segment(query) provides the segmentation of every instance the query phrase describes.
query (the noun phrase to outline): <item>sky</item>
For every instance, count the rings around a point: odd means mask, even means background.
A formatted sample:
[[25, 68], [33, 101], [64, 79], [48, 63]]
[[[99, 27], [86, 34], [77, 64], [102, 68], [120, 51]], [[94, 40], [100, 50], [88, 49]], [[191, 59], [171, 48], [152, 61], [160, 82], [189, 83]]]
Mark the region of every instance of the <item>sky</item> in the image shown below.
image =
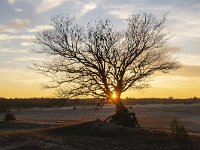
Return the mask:
[[168, 74], [158, 74], [150, 78], [151, 85], [148, 89], [144, 89], [140, 91], [130, 90], [123, 94], [123, 97], [168, 97], [183, 98], [200, 97], [200, 14], [200, 0], [115, 0], [0, 0], [0, 97], [5, 97], [9, 98], [18, 97], [49, 97], [54, 96], [54, 90], [42, 89], [42, 84], [49, 81], [46, 77], [39, 74], [28, 68], [34, 62], [38, 62], [44, 59], [44, 56], [39, 55], [32, 53], [33, 44], [32, 41], [37, 33], [45, 29], [51, 28], [50, 23], [51, 16], [52, 17], [59, 14], [64, 15], [74, 16], [81, 24], [85, 24], [89, 21], [101, 19], [109, 18], [117, 29], [121, 29], [125, 28], [125, 19], [132, 14], [143, 12], [152, 13], [158, 17], [162, 16], [167, 12], [169, 12], [167, 16], [166, 29], [170, 34], [171, 38], [168, 42], [169, 47], [174, 49], [174, 57], [181, 63], [181, 68]]

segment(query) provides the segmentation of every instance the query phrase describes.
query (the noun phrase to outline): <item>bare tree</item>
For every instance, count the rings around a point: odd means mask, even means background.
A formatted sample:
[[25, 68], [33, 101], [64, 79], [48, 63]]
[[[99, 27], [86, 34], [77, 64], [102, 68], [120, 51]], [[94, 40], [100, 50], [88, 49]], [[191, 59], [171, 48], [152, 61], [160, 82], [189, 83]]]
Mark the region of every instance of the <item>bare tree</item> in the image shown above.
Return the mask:
[[88, 23], [86, 27], [78, 25], [73, 18], [62, 16], [57, 16], [51, 19], [51, 24], [54, 29], [45, 30], [37, 35], [35, 43], [39, 44], [40, 49], [35, 50], [35, 52], [48, 54], [48, 60], [39, 64], [34, 64], [34, 69], [52, 78], [52, 82], [45, 87], [50, 88], [55, 88], [62, 87], [59, 93], [69, 97], [84, 96], [91, 96], [105, 99], [102, 103], [108, 100], [112, 101], [116, 107], [116, 113], [111, 119], [115, 118], [119, 124], [123, 124], [124, 120], [123, 119], [127, 117], [128, 112], [121, 100], [121, 93], [122, 93], [131, 88], [138, 88], [140, 89], [148, 86], [147, 81], [148, 77], [154, 73], [160, 71], [165, 73], [172, 69], [177, 68], [177, 62], [170, 57], [170, 54], [166, 47], [166, 43], [168, 40], [167, 32], [164, 32], [164, 25], [166, 18], [165, 16], [158, 20], [154, 15], [145, 13], [141, 14], [131, 15], [127, 20], [127, 26], [125, 30], [120, 31], [116, 31], [110, 20], [99, 20], [94, 23]]

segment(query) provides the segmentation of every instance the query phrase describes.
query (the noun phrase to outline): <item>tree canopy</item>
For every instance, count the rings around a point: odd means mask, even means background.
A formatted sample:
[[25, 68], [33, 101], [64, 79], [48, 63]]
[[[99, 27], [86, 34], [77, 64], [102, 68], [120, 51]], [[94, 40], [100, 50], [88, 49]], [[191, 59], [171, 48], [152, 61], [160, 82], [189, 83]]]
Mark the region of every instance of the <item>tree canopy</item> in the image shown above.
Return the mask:
[[143, 13], [131, 15], [126, 21], [126, 27], [122, 30], [118, 31], [114, 26], [109, 19], [103, 20], [98, 20], [93, 23], [89, 22], [86, 26], [79, 25], [75, 20], [75, 19], [68, 16], [59, 15], [51, 19], [52, 29], [45, 30], [37, 35], [36, 38], [35, 43], [39, 45], [39, 49], [35, 49], [35, 52], [48, 54], [48, 58], [44, 62], [34, 64], [34, 69], [48, 76], [53, 80], [45, 86], [48, 88], [60, 88], [59, 93], [63, 96], [73, 97], [80, 96], [85, 96], [102, 97], [112, 99], [113, 95], [119, 99], [120, 99], [121, 94], [130, 88], [143, 88], [148, 86], [148, 77], [158, 71], [166, 73], [170, 70], [178, 67], [177, 62], [170, 55], [169, 49], [167, 47], [168, 35], [163, 28], [166, 20], [165, 16], [160, 19], [151, 14]]

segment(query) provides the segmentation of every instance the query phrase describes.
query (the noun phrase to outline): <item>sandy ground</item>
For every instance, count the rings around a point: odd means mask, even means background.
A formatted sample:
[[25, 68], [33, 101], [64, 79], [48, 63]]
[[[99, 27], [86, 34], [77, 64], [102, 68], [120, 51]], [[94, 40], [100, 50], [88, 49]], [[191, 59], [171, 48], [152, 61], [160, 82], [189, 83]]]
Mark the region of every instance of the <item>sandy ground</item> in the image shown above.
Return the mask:
[[[194, 104], [188, 105], [180, 104], [168, 105], [156, 104], [158, 105], [152, 104], [154, 105], [141, 105], [127, 106], [131, 112], [135, 112], [139, 122], [142, 127], [150, 128], [163, 129], [168, 129], [171, 120], [176, 117], [182, 121], [188, 130], [188, 131], [196, 133], [200, 133], [200, 104]], [[56, 125], [57, 124], [69, 124], [73, 123], [93, 120], [98, 119], [104, 120], [107, 117], [111, 115], [116, 111], [113, 105], [105, 105], [103, 109], [96, 110], [96, 106], [77, 106], [75, 111], [72, 107], [51, 108], [45, 109], [36, 108], [21, 110], [11, 110], [15, 115], [18, 122], [24, 122], [46, 124]], [[3, 118], [3, 114], [0, 117], [1, 121]]]
[[[200, 147], [200, 104], [190, 105], [185, 105], [181, 104], [175, 105], [162, 105], [140, 105], [128, 106], [129, 110], [135, 112], [141, 126], [142, 126], [142, 130], [138, 130], [120, 127], [107, 126], [101, 125], [87, 124], [88, 121], [99, 119], [103, 120], [114, 113], [115, 110], [113, 105], [107, 105], [103, 108], [99, 110], [95, 110], [96, 106], [77, 106], [75, 111], [72, 107], [54, 108], [42, 109], [36, 108], [21, 110], [12, 110], [16, 117], [16, 121], [12, 122], [3, 122], [3, 115], [0, 116], [0, 150], [17, 150], [24, 149], [22, 150], [53, 149], [64, 149], [68, 150], [79, 149], [132, 149], [141, 150], [145, 149], [172, 150], [170, 149], [178, 150], [193, 149], [198, 150]], [[197, 141], [190, 140], [172, 143], [175, 140], [159, 133], [155, 135], [154, 132], [161, 131], [168, 131], [170, 122], [175, 117], [179, 118], [183, 123], [190, 134], [199, 137], [194, 139]], [[172, 147], [165, 147], [167, 143]], [[79, 125], [86, 122], [87, 125]], [[149, 132], [143, 131], [143, 129], [148, 131]], [[136, 137], [132, 135], [138, 135]]]

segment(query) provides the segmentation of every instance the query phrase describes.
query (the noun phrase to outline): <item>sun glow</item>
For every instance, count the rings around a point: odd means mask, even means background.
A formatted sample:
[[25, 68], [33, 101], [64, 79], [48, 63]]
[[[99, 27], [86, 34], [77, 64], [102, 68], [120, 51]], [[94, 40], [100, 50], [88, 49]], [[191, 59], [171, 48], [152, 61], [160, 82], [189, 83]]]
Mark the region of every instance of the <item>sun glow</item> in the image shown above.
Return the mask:
[[112, 96], [113, 100], [114, 99], [117, 97], [116, 93], [113, 93]]

